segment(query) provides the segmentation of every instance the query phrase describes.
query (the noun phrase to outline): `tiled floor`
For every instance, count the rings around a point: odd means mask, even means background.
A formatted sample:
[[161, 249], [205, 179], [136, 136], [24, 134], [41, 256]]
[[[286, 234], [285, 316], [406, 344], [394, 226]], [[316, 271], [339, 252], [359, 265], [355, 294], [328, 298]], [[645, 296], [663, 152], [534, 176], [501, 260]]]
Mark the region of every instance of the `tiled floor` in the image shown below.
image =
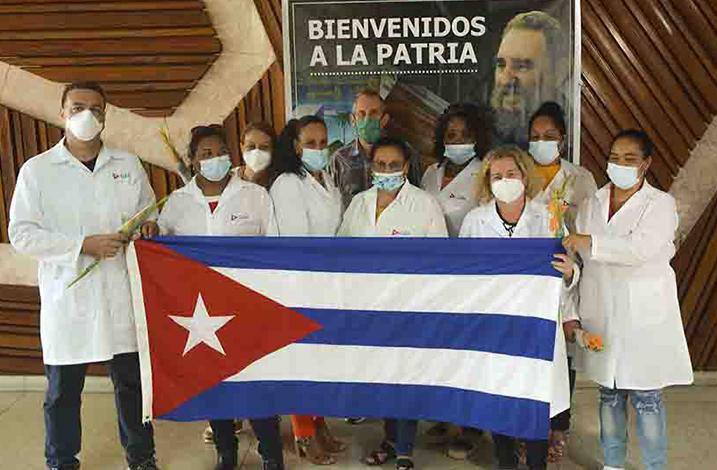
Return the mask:
[[[670, 390], [668, 394], [670, 448], [670, 470], [717, 470], [717, 387], [704, 385]], [[43, 469], [42, 447], [43, 443], [42, 394], [38, 392], [1, 392], [0, 397], [0, 469], [26, 470]], [[115, 414], [112, 395], [108, 394], [94, 393], [85, 395], [83, 409], [84, 436], [83, 469], [120, 470], [126, 468], [116, 434]], [[185, 423], [157, 422], [156, 427], [157, 448], [162, 468], [166, 470], [198, 470], [211, 469], [214, 459], [214, 450], [200, 439], [205, 423]], [[599, 469], [599, 452], [597, 442], [596, 393], [595, 389], [579, 389], [576, 394], [574, 428], [570, 444], [568, 461], [552, 468], [573, 469]], [[350, 449], [333, 468], [348, 469], [366, 468], [359, 463], [360, 457], [380, 440], [380, 425], [376, 422], [353, 427], [336, 420], [332, 425], [337, 435], [351, 442]], [[485, 437], [476, 462], [457, 462], [444, 457], [438, 449], [420, 442], [416, 455], [417, 469], [492, 469], [492, 449], [489, 439]], [[243, 469], [260, 469], [252, 436], [248, 433], [242, 440], [241, 453], [245, 460]], [[297, 460], [293, 452], [287, 449], [287, 466], [291, 469], [307, 469], [312, 467]], [[636, 443], [631, 445], [628, 469], [641, 468]]]

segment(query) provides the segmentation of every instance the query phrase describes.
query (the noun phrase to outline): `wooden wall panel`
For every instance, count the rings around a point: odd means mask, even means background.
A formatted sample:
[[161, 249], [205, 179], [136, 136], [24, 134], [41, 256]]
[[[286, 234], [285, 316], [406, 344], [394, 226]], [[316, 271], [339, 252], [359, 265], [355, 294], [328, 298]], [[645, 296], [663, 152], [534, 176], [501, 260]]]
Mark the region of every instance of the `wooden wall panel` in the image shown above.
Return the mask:
[[[113, 85], [107, 87], [109, 101], [117, 106], [127, 108], [145, 116], [166, 116], [172, 114], [212, 64], [222, 48], [201, 1], [142, 1], [138, 0], [64, 1], [9, 0], [0, 4], [0, 60], [16, 65], [50, 80], [61, 82], [80, 80], [94, 80]], [[161, 89], [162, 93], [151, 94]]]

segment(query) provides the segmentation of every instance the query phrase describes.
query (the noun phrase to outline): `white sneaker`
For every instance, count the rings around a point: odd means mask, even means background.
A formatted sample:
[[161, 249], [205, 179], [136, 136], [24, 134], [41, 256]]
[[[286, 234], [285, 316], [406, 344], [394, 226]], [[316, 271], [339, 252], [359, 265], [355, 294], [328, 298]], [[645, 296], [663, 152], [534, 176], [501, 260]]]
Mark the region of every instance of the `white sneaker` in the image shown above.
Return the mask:
[[622, 467], [617, 467], [603, 466], [603, 469], [601, 470], [624, 470], [624, 468]]

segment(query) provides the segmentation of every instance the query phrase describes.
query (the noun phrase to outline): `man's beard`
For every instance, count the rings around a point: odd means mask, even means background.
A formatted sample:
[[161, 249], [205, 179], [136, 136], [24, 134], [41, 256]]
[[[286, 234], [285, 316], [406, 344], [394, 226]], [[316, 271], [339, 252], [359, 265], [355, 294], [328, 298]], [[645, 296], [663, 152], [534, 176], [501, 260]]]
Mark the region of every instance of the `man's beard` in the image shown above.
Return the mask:
[[505, 86], [495, 86], [491, 96], [491, 107], [493, 111], [493, 125], [498, 143], [514, 143], [525, 146], [528, 140], [528, 129], [530, 116], [536, 109], [540, 102], [537, 88], [529, 90], [522, 88], [515, 82]]

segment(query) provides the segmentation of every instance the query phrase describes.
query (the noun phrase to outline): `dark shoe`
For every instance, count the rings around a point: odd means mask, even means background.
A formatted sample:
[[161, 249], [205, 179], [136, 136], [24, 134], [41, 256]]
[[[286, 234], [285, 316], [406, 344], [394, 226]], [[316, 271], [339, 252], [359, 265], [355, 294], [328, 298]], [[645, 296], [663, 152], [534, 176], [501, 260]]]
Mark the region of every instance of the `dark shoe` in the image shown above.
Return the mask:
[[264, 461], [263, 464], [263, 470], [284, 470], [284, 467], [282, 463], [279, 463], [271, 461]]
[[405, 457], [401, 457], [397, 459], [396, 464], [396, 470], [410, 470], [414, 469], [414, 464], [411, 458]]
[[236, 452], [234, 453], [228, 453], [218, 454], [218, 458], [214, 470], [234, 470], [237, 465], [237, 456]]
[[74, 463], [76, 464], [68, 464], [57, 466], [48, 466], [48, 470], [79, 470], [80, 468], [80, 464], [78, 463]]
[[345, 419], [345, 422], [351, 425], [358, 425], [363, 423], [366, 422], [367, 418], [363, 417], [351, 417]]
[[470, 441], [462, 436], [459, 436], [451, 442], [449, 444], [446, 451], [446, 454], [449, 458], [457, 460], [466, 460], [468, 456], [475, 447], [474, 443]]
[[155, 457], [152, 457], [142, 462], [137, 464], [133, 464], [129, 465], [128, 470], [159, 470]]

